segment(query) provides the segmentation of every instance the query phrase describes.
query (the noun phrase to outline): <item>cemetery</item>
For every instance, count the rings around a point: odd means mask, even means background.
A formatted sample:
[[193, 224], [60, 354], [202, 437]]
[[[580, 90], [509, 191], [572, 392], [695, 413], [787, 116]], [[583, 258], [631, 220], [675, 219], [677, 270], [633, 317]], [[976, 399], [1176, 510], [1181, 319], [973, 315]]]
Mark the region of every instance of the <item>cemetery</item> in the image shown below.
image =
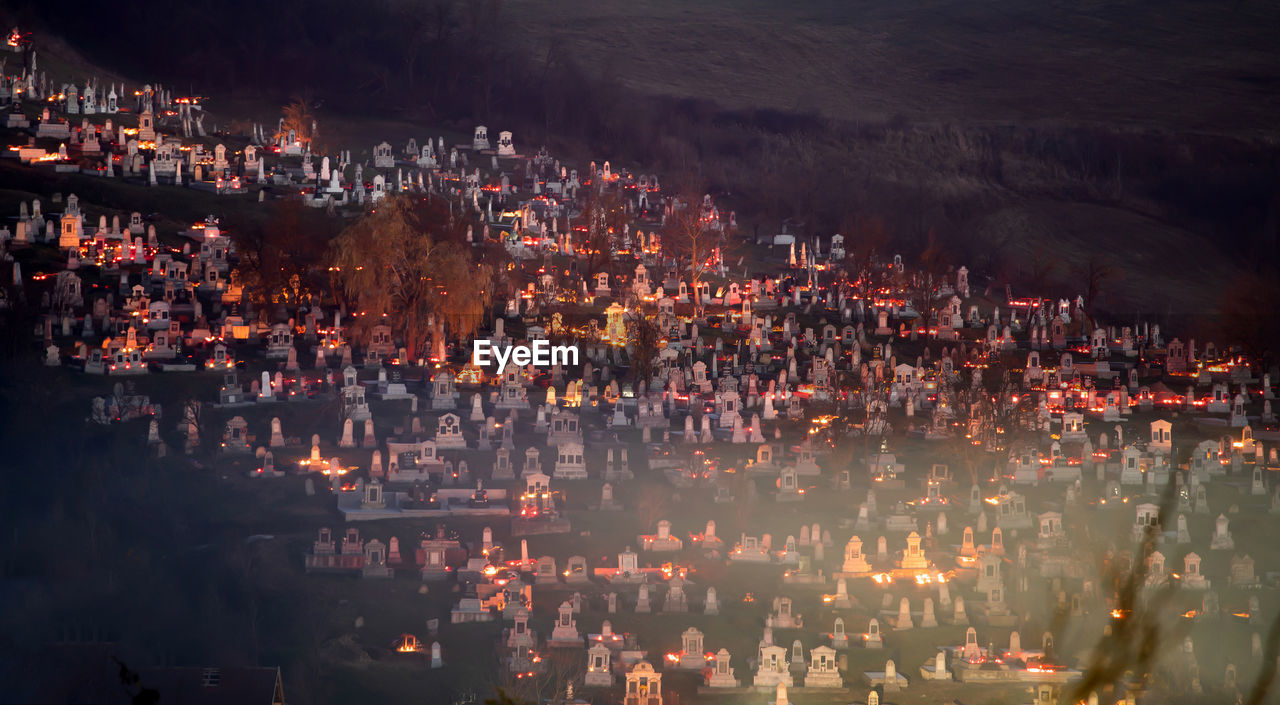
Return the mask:
[[[837, 232], [752, 242], [730, 199], [680, 189], [641, 164], [565, 158], [492, 122], [462, 133], [428, 125], [404, 144], [370, 133], [360, 145], [320, 142], [313, 122], [244, 120], [161, 84], [124, 85], [39, 70], [33, 60], [22, 73], [3, 68], [4, 180], [23, 188], [0, 190], [0, 305], [18, 357], [7, 374], [14, 430], [31, 435], [57, 417], [67, 448], [37, 448], [20, 462], [56, 475], [63, 457], [91, 465], [94, 488], [154, 523], [167, 548], [128, 547], [129, 561], [216, 562], [234, 580], [271, 582], [251, 606], [217, 596], [228, 589], [211, 580], [209, 620], [241, 625], [258, 645], [231, 658], [262, 668], [287, 657], [282, 677], [396, 700], [423, 688], [464, 704], [502, 691], [520, 703], [1025, 703], [1235, 702], [1278, 655], [1262, 646], [1280, 615], [1280, 427], [1273, 410], [1279, 366], [1232, 340], [1200, 338], [1150, 317], [1109, 319], [1086, 302], [1087, 280], [1070, 293], [1022, 290], [960, 262], [926, 265], [920, 252], [851, 252], [861, 244]], [[333, 235], [282, 260], [251, 231], [254, 223]], [[140, 643], [147, 633], [82, 615], [63, 619], [62, 630], [115, 630]], [[58, 527], [14, 532], [14, 546], [73, 540]], [[1147, 662], [1114, 664], [1149, 633], [1161, 643]], [[401, 281], [372, 276], [393, 260], [421, 263]], [[14, 587], [15, 602], [48, 611], [42, 597]], [[90, 544], [117, 542], [90, 517]], [[571, 349], [573, 361], [518, 352]], [[55, 563], [57, 576], [77, 576], [83, 568]], [[112, 567], [114, 590], [131, 584]]]

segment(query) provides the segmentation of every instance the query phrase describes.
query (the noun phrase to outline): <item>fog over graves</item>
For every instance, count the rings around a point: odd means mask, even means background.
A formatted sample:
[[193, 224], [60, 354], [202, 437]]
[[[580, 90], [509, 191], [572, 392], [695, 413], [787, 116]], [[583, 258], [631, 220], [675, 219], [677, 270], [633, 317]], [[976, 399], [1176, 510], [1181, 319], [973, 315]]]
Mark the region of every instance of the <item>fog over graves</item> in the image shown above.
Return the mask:
[[[545, 120], [543, 133], [487, 105], [402, 114], [371, 96], [367, 115], [275, 89], [251, 100], [202, 77], [126, 78], [91, 65], [33, 10], [0, 47], [0, 364], [7, 489], [0, 504], [0, 700], [25, 703], [165, 703], [196, 699], [327, 704], [377, 701], [498, 704], [1274, 703], [1280, 661], [1280, 424], [1275, 415], [1274, 223], [1241, 200], [1239, 219], [1202, 211], [1196, 238], [1251, 218], [1270, 223], [1229, 256], [1076, 231], [1048, 244], [959, 244], [963, 231], [889, 236], [913, 217], [905, 202], [832, 204], [807, 143], [779, 156], [809, 183], [737, 192], [722, 174], [733, 157], [650, 160]], [[1233, 177], [1266, 191], [1270, 179], [1244, 169]]]

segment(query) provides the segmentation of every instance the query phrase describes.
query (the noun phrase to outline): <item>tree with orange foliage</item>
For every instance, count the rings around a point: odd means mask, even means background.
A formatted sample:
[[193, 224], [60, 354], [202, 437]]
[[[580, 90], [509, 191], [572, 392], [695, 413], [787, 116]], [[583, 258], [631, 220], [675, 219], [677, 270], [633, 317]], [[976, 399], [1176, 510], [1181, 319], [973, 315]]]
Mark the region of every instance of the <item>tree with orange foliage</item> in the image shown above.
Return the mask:
[[582, 276], [588, 280], [598, 272], [609, 271], [612, 263], [611, 251], [627, 219], [622, 200], [613, 192], [603, 193], [593, 187], [589, 191], [580, 215], [570, 223], [574, 245], [577, 251], [587, 253], [583, 263]]
[[338, 289], [355, 311], [355, 326], [365, 332], [378, 323], [387, 323], [401, 336], [411, 358], [416, 358], [430, 334], [435, 342], [435, 354], [443, 354], [445, 333], [460, 339], [473, 335], [483, 321], [493, 297], [495, 270], [490, 263], [474, 261], [466, 246], [459, 243], [456, 231], [460, 224], [449, 215], [441, 200], [393, 196], [384, 199], [377, 208], [346, 229], [331, 245], [331, 261]]
[[277, 142], [282, 138], [286, 138], [291, 130], [294, 132], [295, 138], [305, 146], [309, 146], [316, 137], [316, 120], [305, 100], [298, 96], [294, 96], [282, 109], [282, 119], [279, 130], [274, 137]]

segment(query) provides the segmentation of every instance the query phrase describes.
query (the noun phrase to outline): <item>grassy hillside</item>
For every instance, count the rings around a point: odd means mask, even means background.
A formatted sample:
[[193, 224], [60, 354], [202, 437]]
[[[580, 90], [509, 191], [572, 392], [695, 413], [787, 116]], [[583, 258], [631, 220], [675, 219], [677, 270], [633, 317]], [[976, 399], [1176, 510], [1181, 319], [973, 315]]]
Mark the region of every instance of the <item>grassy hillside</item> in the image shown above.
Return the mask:
[[832, 118], [879, 121], [901, 116], [912, 121], [970, 123], [1088, 122], [1213, 132], [1275, 134], [1274, 117], [1280, 107], [1280, 59], [1274, 50], [1274, 30], [1280, 17], [1278, 5], [1252, 0], [1230, 3], [1125, 1], [1113, 2], [923, 0], [906, 4], [881, 0], [796, 0], [784, 3], [758, 0], [650, 0], [639, 4], [625, 0], [510, 0], [503, 7], [506, 34], [536, 61], [561, 54], [645, 92], [712, 99], [728, 107], [813, 112]]

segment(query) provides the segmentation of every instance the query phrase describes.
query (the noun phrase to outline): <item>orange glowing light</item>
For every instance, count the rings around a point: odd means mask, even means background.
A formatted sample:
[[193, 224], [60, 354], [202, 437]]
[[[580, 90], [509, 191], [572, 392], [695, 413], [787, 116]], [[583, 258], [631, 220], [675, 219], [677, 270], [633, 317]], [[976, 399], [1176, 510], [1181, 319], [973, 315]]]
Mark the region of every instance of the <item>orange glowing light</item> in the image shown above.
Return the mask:
[[396, 651], [402, 653], [414, 653], [422, 651], [421, 644], [413, 634], [402, 634], [396, 645]]

